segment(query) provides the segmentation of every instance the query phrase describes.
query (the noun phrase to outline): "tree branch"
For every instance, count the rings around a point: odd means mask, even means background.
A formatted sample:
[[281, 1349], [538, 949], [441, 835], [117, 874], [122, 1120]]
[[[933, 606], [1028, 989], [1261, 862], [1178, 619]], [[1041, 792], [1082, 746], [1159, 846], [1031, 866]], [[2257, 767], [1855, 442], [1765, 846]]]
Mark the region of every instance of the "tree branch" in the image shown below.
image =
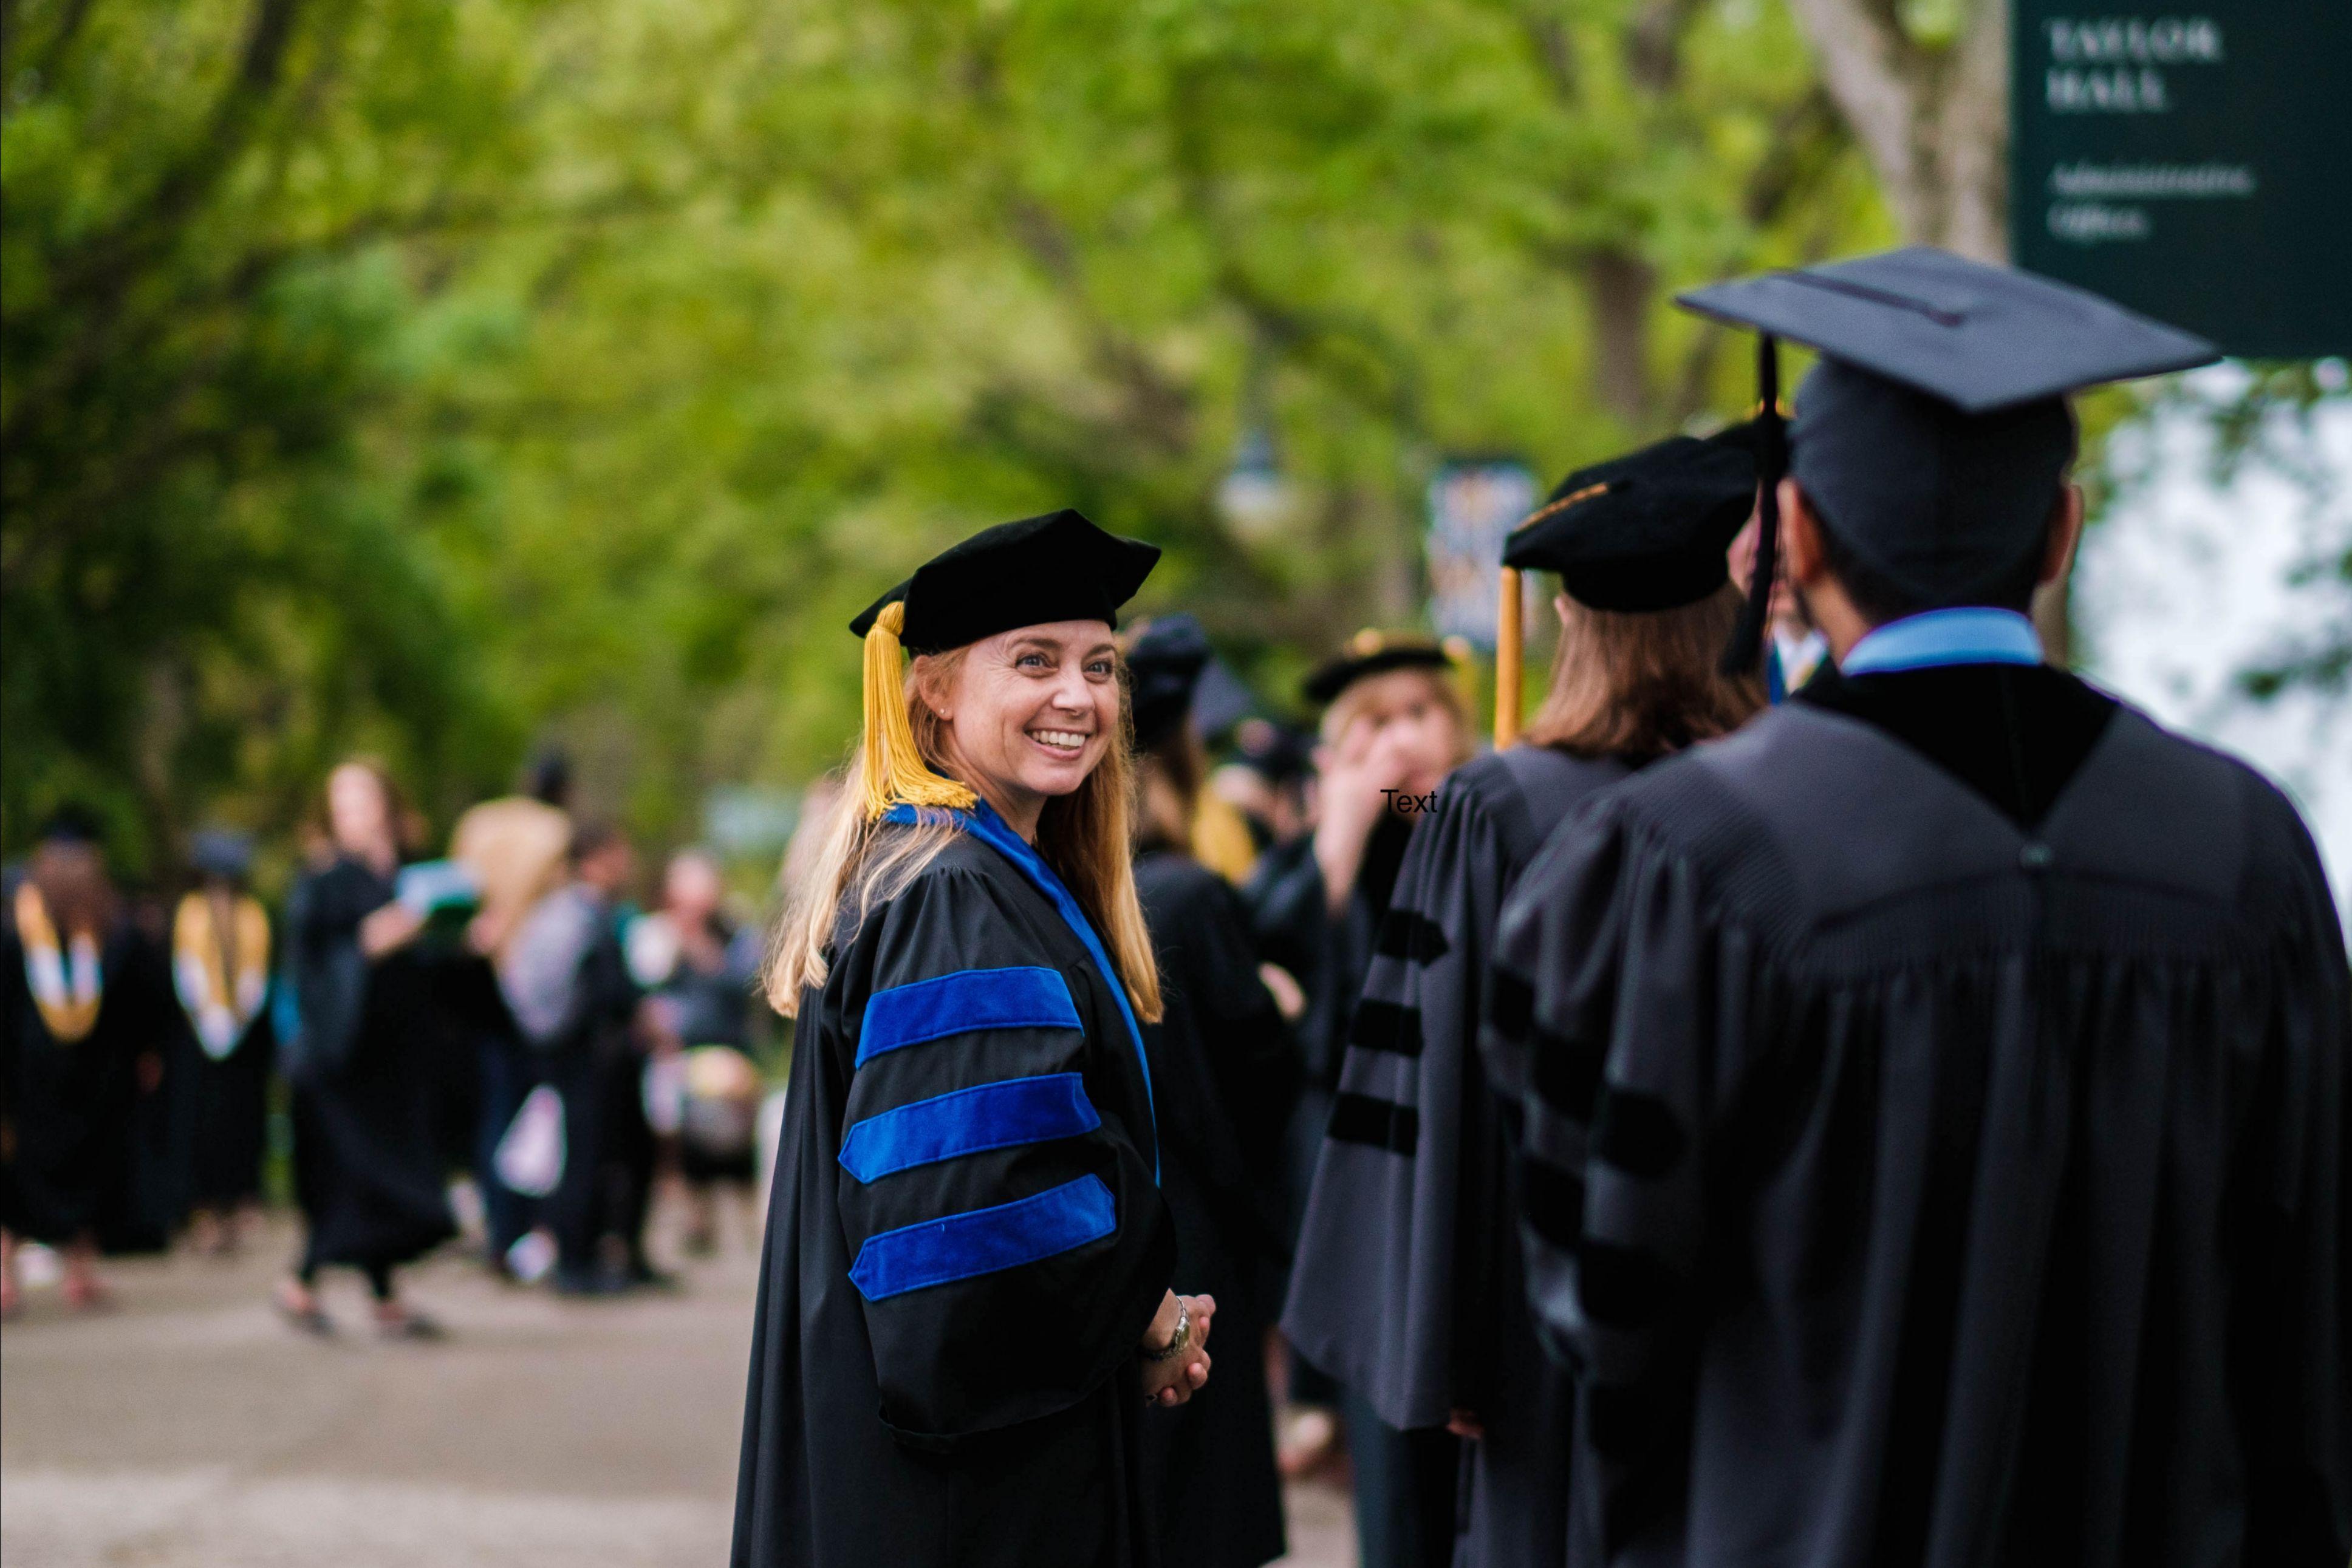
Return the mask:
[[1790, 6], [1814, 49], [1824, 83], [1864, 148], [1906, 234], [1922, 232], [1914, 129], [1921, 95], [1915, 49], [1892, 18], [1864, 0], [1790, 0]]
[[213, 108], [205, 131], [172, 163], [146, 197], [110, 228], [100, 232], [79, 247], [79, 255], [58, 258], [53, 308], [116, 298], [140, 263], [170, 240], [170, 230], [226, 177], [257, 122], [262, 104], [279, 79], [302, 0], [259, 0], [236, 74]]

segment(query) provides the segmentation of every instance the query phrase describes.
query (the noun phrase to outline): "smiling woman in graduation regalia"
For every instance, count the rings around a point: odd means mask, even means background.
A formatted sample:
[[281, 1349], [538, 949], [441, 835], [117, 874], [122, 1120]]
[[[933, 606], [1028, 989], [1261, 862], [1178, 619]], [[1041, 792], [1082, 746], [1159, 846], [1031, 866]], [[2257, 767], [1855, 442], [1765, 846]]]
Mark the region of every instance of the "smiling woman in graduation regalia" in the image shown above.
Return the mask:
[[[826, 848], [785, 918], [770, 978], [771, 998], [798, 1019], [786, 1124], [770, 1214], [747, 1401], [732, 1562], [740, 1568], [1150, 1563], [1157, 1556], [1140, 1494], [1139, 1432], [1148, 1400], [1177, 1404], [1206, 1380], [1209, 1299], [1172, 1295], [1174, 1235], [1160, 1192], [1151, 1085], [1138, 1024], [1160, 1016], [1158, 982], [1128, 854], [1129, 769], [1112, 624], [1159, 555], [1067, 510], [986, 530], [933, 559], [852, 624], [866, 644], [864, 737]], [[902, 680], [901, 645], [918, 655]]]
[[1716, 667], [1741, 602], [1726, 572], [1726, 549], [1752, 509], [1756, 475], [1744, 425], [1709, 442], [1681, 435], [1570, 475], [1506, 544], [1504, 595], [1516, 601], [1522, 570], [1559, 574], [1561, 631], [1549, 694], [1522, 745], [1507, 745], [1519, 695], [1507, 680], [1498, 697], [1498, 750], [1451, 773], [1407, 847], [1339, 1076], [1339, 1102], [1320, 1154], [1283, 1326], [1304, 1354], [1360, 1391], [1391, 1426], [1475, 1433], [1458, 1562], [1482, 1568], [1559, 1564], [1566, 1550], [1569, 1379], [1539, 1348], [1519, 1278], [1517, 1198], [1507, 1188], [1496, 1107], [1476, 1052], [1484, 978], [1503, 901], [1549, 831], [1582, 801], [1664, 755], [1734, 729], [1761, 706], [1758, 683]]

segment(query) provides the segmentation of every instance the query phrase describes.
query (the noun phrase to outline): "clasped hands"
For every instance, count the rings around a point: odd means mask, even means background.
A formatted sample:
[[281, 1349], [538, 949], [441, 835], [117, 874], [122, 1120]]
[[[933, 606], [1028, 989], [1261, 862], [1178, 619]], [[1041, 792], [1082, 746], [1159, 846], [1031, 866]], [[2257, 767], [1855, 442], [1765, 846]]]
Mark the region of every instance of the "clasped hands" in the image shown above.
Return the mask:
[[[1216, 1304], [1209, 1295], [1181, 1297], [1170, 1290], [1141, 1340], [1139, 1367], [1142, 1396], [1147, 1402], [1164, 1406], [1181, 1406], [1207, 1382], [1212, 1362], [1205, 1349]], [[1189, 1316], [1191, 1339], [1184, 1352], [1165, 1360], [1152, 1359], [1171, 1344], [1182, 1321]]]

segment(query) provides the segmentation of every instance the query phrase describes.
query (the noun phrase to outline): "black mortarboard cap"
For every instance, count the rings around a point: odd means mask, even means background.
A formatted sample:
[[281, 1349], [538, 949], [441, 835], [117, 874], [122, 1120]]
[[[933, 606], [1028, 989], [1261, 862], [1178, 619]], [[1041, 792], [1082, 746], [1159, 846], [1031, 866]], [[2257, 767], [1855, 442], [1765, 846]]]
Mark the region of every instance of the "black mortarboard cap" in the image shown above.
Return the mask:
[[95, 811], [79, 801], [68, 801], [57, 807], [42, 823], [37, 836], [40, 841], [66, 844], [96, 844], [104, 837], [103, 823]]
[[1179, 731], [1189, 714], [1197, 684], [1214, 655], [1209, 642], [1194, 617], [1179, 613], [1155, 618], [1141, 628], [1127, 649], [1131, 720], [1136, 746], [1148, 750]]
[[1262, 718], [1244, 723], [1236, 732], [1235, 746], [1238, 761], [1277, 787], [1302, 778], [1313, 771], [1313, 737], [1295, 729]]
[[1365, 629], [1350, 639], [1340, 654], [1316, 669], [1304, 683], [1303, 693], [1311, 703], [1328, 704], [1357, 681], [1397, 670], [1417, 668], [1437, 670], [1450, 669], [1454, 661], [1445, 648], [1434, 640], [1421, 634]]
[[254, 841], [251, 835], [223, 828], [198, 831], [192, 836], [189, 858], [191, 867], [201, 875], [226, 881], [242, 880], [249, 872], [254, 852]]
[[858, 615], [849, 629], [863, 639], [886, 604], [904, 601], [902, 646], [917, 653], [941, 652], [1020, 627], [1064, 621], [1098, 620], [1116, 627], [1118, 610], [1132, 597], [1160, 557], [1158, 547], [1105, 532], [1075, 509], [1066, 509], [984, 529], [931, 559]]
[[1191, 710], [1192, 717], [1204, 740], [1213, 740], [1236, 728], [1256, 710], [1256, 698], [1252, 691], [1223, 659], [1213, 655], [1195, 685]]
[[1571, 599], [1601, 611], [1655, 612], [1694, 603], [1717, 591], [1727, 580], [1726, 551], [1755, 504], [1755, 459], [1744, 441], [1676, 436], [1570, 474], [1506, 542], [1502, 563], [1517, 570], [1554, 571]]
[[1786, 464], [1778, 429], [1776, 340], [1783, 337], [1819, 350], [1824, 358], [1801, 395], [1793, 470], [1838, 538], [1906, 587], [1935, 597], [1959, 597], [2018, 558], [2042, 529], [2074, 441], [2071, 419], [2058, 399], [2084, 387], [2209, 363], [2219, 355], [2211, 344], [2075, 287], [1927, 247], [1915, 248], [1711, 286], [1677, 297], [1686, 308], [1759, 331], [1759, 378], [1765, 408], [1758, 422], [1762, 524], [1748, 604], [1727, 663], [1750, 668], [1759, 654], [1777, 551], [1777, 482]]

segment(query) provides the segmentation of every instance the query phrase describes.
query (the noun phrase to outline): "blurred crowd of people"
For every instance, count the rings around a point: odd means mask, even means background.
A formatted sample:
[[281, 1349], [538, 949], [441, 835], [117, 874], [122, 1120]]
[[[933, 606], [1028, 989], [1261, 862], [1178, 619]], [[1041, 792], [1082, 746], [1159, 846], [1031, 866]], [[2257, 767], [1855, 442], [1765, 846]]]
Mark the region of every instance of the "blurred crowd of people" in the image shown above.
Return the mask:
[[336, 1332], [316, 1288], [322, 1269], [351, 1269], [366, 1280], [381, 1334], [430, 1339], [444, 1331], [400, 1291], [399, 1270], [457, 1239], [465, 1209], [484, 1265], [503, 1278], [578, 1296], [607, 1296], [668, 1282], [648, 1260], [644, 1233], [656, 1184], [674, 1179], [688, 1201], [688, 1249], [713, 1246], [724, 1194], [750, 1218], [767, 1031], [753, 1015], [759, 931], [730, 914], [721, 866], [699, 847], [670, 856], [643, 907], [635, 849], [614, 826], [572, 815], [564, 759], [552, 752], [537, 758], [521, 792], [476, 805], [458, 820], [445, 859], [425, 857], [421, 821], [383, 766], [346, 760], [324, 780], [283, 905], [273, 915], [253, 884], [254, 841], [224, 830], [193, 835], [178, 896], [123, 891], [109, 873], [99, 821], [72, 805], [52, 814], [28, 857], [7, 869], [0, 1071], [0, 1281], [8, 1316], [19, 1312], [26, 1274], [57, 1274], [70, 1309], [104, 1306], [103, 1255], [184, 1247], [201, 1255], [233, 1252], [255, 1235], [270, 1170], [281, 1169], [303, 1223], [300, 1249], [273, 1295], [278, 1312], [305, 1333]]

